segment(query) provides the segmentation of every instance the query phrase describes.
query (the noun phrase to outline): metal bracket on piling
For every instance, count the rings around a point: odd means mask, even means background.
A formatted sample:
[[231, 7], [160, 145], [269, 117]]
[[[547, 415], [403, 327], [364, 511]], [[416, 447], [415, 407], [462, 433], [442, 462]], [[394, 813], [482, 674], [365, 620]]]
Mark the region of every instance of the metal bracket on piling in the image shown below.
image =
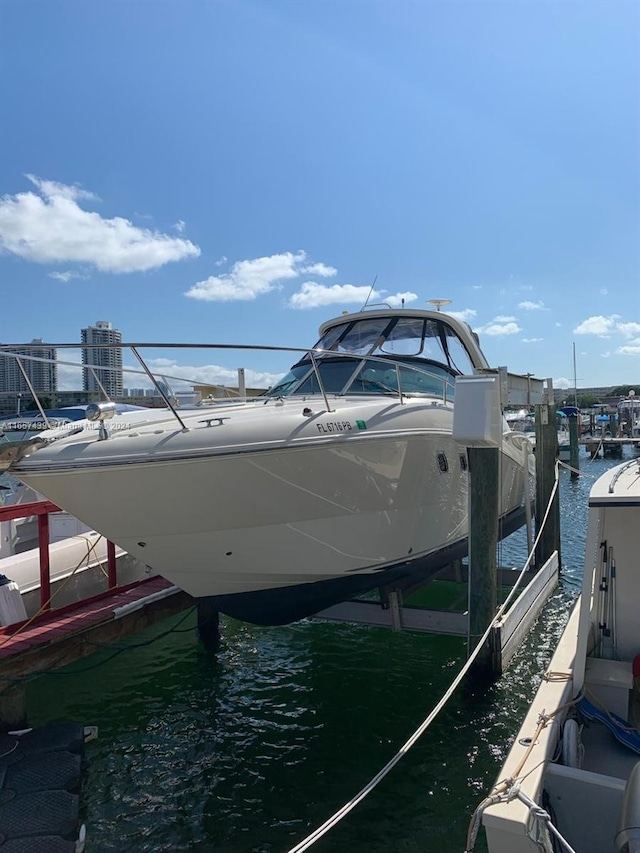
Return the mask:
[[401, 631], [403, 627], [402, 622], [402, 593], [398, 590], [393, 590], [388, 593], [388, 602], [391, 619], [391, 625], [392, 631]]

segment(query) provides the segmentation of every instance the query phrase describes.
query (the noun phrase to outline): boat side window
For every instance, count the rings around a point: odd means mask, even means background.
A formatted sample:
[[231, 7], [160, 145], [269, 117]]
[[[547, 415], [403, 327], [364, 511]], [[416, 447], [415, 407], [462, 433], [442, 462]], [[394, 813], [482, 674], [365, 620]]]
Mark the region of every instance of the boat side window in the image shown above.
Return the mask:
[[423, 395], [452, 400], [454, 395], [455, 372], [438, 364], [426, 363], [421, 359], [416, 359], [414, 363], [399, 363], [395, 360], [367, 359], [347, 391], [351, 393], [398, 393], [398, 376], [402, 393], [408, 395]]
[[[417, 356], [423, 353], [425, 320], [419, 318], [407, 317], [398, 319], [389, 331], [385, 339], [380, 346], [379, 351], [384, 354], [398, 356]], [[376, 354], [375, 350], [372, 354]]]
[[433, 344], [439, 353], [435, 358], [447, 365], [457, 373], [462, 374], [472, 374], [474, 371], [474, 365], [470, 355], [462, 341], [452, 327], [439, 321], [433, 325], [437, 326], [436, 334], [433, 339]]
[[308, 373], [311, 368], [310, 362], [305, 362], [294, 366], [291, 370], [266, 392], [264, 396], [272, 397], [285, 396], [293, 392], [293, 391], [303, 377]]
[[[294, 366], [291, 371], [266, 392], [265, 396], [272, 397], [295, 395], [311, 395], [321, 393], [316, 371], [309, 360], [305, 358], [302, 362]], [[341, 393], [353, 375], [360, 360], [349, 357], [325, 355], [317, 358], [316, 365], [322, 382], [325, 393], [337, 394]]]
[[439, 398], [445, 398], [450, 401], [454, 399], [455, 377], [454, 372], [439, 365], [416, 363], [416, 366], [401, 366], [400, 370], [401, 388], [403, 394], [412, 395], [422, 395], [435, 396]]
[[[319, 370], [325, 393], [337, 394], [341, 393], [349, 381], [357, 364], [356, 360], [346, 357], [336, 357], [326, 356], [316, 362]], [[295, 394], [302, 394], [307, 395], [320, 393], [316, 371], [312, 370], [301, 385], [295, 389]]]
[[366, 355], [371, 353], [391, 322], [388, 317], [376, 317], [354, 322], [328, 330], [316, 345], [314, 349], [332, 350], [341, 353], [357, 355]]
[[442, 321], [409, 317], [399, 317], [387, 332], [384, 340], [369, 354], [378, 355], [420, 357], [436, 363], [444, 365], [456, 373], [471, 374], [474, 369], [472, 360], [462, 341], [451, 327]]

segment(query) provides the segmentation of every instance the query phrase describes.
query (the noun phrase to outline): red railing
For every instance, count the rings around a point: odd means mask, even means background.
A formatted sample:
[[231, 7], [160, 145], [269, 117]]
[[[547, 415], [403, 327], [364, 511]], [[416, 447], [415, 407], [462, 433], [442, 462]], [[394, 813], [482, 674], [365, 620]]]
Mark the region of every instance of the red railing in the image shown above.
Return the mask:
[[[38, 520], [38, 536], [40, 583], [40, 603], [42, 611], [49, 611], [51, 607], [51, 596], [49, 536], [49, 513], [62, 511], [57, 505], [47, 500], [5, 506], [0, 506], [0, 521], [32, 517], [36, 516]], [[108, 589], [113, 590], [117, 585], [116, 555], [115, 546], [112, 542], [107, 541], [107, 563]]]

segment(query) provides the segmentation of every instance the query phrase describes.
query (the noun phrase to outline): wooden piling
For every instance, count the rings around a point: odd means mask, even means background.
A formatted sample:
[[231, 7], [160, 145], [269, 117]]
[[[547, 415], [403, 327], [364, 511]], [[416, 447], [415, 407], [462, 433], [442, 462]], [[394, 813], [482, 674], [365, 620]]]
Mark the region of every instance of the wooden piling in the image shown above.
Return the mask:
[[197, 626], [200, 639], [203, 645], [209, 650], [216, 650], [219, 646], [220, 642], [219, 623], [219, 612], [215, 606], [206, 598], [202, 598], [197, 600]]
[[0, 691], [0, 732], [5, 733], [8, 731], [23, 729], [27, 727], [27, 713], [26, 688], [24, 682], [17, 682], [3, 687]]
[[571, 479], [575, 479], [579, 477], [579, 420], [578, 416], [571, 416], [569, 420], [570, 448]]
[[[558, 448], [556, 413], [555, 407], [552, 403], [537, 404], [535, 408], [536, 454], [536, 536], [540, 532], [554, 486], [556, 475], [555, 471]], [[537, 570], [541, 568], [556, 550], [558, 553], [559, 564], [561, 567], [560, 540], [560, 518], [559, 495], [557, 490], [536, 550], [535, 561]]]
[[[499, 497], [499, 464], [500, 450], [496, 447], [468, 447], [470, 485], [469, 512], [469, 611], [468, 650], [473, 650], [497, 613], [497, 563], [496, 558], [498, 535]], [[474, 672], [493, 678], [500, 674], [500, 664], [496, 662], [492, 644], [488, 640], [474, 663]]]

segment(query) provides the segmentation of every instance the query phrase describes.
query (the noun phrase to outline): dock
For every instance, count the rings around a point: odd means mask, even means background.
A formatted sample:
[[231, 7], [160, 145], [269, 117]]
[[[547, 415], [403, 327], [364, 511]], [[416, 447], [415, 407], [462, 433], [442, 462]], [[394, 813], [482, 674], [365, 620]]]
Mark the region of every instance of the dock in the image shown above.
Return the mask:
[[42, 615], [28, 624], [29, 620], [0, 629], [0, 721], [4, 727], [25, 727], [27, 719], [27, 711], [24, 684], [24, 680], [73, 662], [95, 652], [97, 648], [143, 630], [155, 623], [196, 604], [191, 597], [162, 577], [157, 576]]
[[640, 437], [608, 437], [592, 437], [580, 439], [579, 444], [585, 448], [592, 458], [601, 456], [604, 458], [622, 458], [624, 447], [630, 447], [634, 448], [640, 452]]
[[[126, 578], [130, 556], [118, 554], [112, 543], [106, 543], [106, 570], [93, 595], [69, 602], [52, 591], [49, 533], [49, 514], [60, 511], [57, 506], [47, 501], [0, 507], [0, 520], [35, 517], [38, 521], [38, 547], [40, 570], [39, 609], [31, 616], [0, 628], [0, 843], [3, 853], [82, 853], [85, 847], [85, 828], [79, 820], [79, 796], [82, 776], [84, 744], [98, 735], [96, 728], [74, 721], [52, 724], [39, 729], [28, 728], [26, 684], [33, 678], [64, 666], [195, 605], [194, 599], [162, 577], [155, 574], [127, 584], [119, 583], [119, 576]], [[66, 601], [56, 608], [56, 601]]]

